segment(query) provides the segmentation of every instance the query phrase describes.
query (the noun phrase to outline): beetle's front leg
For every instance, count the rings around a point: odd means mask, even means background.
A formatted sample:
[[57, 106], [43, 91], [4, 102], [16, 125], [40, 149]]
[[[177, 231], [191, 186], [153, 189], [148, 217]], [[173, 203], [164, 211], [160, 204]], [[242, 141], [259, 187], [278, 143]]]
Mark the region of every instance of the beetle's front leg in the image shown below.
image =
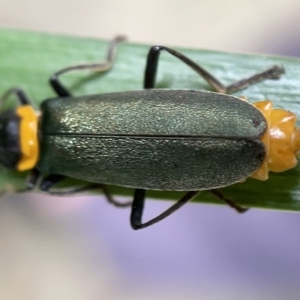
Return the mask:
[[117, 207], [127, 207], [132, 205], [132, 202], [120, 202], [114, 199], [109, 192], [106, 186], [106, 185], [98, 183], [91, 183], [84, 186], [73, 187], [69, 188], [61, 188], [53, 190], [50, 189], [58, 183], [66, 179], [66, 176], [62, 175], [52, 174], [43, 179], [39, 186], [39, 189], [51, 195], [56, 195], [60, 196], [73, 195], [79, 193], [100, 189], [106, 197], [107, 201]]
[[60, 80], [59, 77], [63, 74], [75, 71], [84, 70], [92, 70], [100, 72], [105, 72], [109, 70], [112, 66], [115, 60], [115, 55], [116, 49], [118, 44], [126, 39], [124, 36], [116, 36], [110, 43], [106, 55], [106, 59], [102, 62], [93, 62], [82, 64], [75, 65], [64, 68], [56, 72], [50, 77], [49, 82], [52, 87], [56, 93], [60, 97], [71, 97], [72, 95], [68, 88], [63, 85]]

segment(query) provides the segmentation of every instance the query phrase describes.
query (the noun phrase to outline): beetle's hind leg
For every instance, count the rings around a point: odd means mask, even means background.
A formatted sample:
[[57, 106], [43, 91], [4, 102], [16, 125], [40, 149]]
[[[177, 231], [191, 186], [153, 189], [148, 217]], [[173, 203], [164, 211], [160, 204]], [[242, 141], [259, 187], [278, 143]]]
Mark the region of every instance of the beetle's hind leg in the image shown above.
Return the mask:
[[150, 48], [147, 59], [145, 72], [144, 83], [144, 88], [155, 88], [155, 81], [158, 65], [159, 56], [161, 51], [164, 50], [170, 54], [174, 56], [180, 60], [191, 68], [207, 81], [217, 92], [229, 94], [247, 87], [250, 85], [266, 79], [278, 79], [285, 71], [282, 66], [275, 65], [264, 71], [256, 74], [248, 78], [240, 80], [234, 83], [227, 86], [223, 85], [219, 80], [195, 62], [179, 52], [173, 49], [163, 46], [159, 45], [155, 45]]
[[229, 94], [246, 88], [250, 85], [257, 83], [266, 79], [279, 79], [281, 74], [285, 73], [285, 71], [284, 67], [276, 65], [275, 65], [265, 70], [248, 78], [244, 79], [242, 79], [227, 86], [226, 89], [225, 93]]
[[225, 197], [219, 190], [215, 189], [213, 190], [208, 190], [219, 199], [227, 204], [234, 209], [239, 213], [243, 213], [249, 210], [246, 208], [242, 207], [233, 201], [233, 200], [226, 198]]
[[134, 195], [134, 200], [133, 200], [131, 216], [130, 218], [131, 226], [134, 230], [142, 229], [152, 225], [164, 219], [173, 213], [180, 208], [185, 204], [193, 199], [200, 192], [198, 191], [192, 191], [188, 192], [173, 205], [168, 209], [161, 214], [154, 218], [144, 223], [142, 223], [142, 218], [144, 206], [146, 191], [143, 189], [136, 189]]
[[60, 70], [56, 72], [50, 77], [49, 82], [52, 87], [59, 97], [68, 97], [72, 96], [71, 92], [60, 82], [59, 77], [63, 74], [75, 71], [84, 70], [91, 70], [100, 72], [104, 72], [110, 70], [114, 62], [115, 58], [116, 49], [118, 44], [126, 39], [124, 36], [116, 36], [110, 43], [106, 55], [106, 59], [102, 62], [94, 62], [76, 65], [67, 67]]
[[[132, 205], [132, 202], [120, 202], [114, 199], [109, 192], [106, 185], [98, 183], [91, 183], [83, 186], [79, 186], [67, 188], [60, 188], [53, 190], [52, 189], [56, 184], [66, 179], [66, 176], [62, 175], [52, 174], [44, 178], [39, 185], [39, 189], [44, 192], [50, 195], [63, 196], [72, 195], [84, 192], [95, 190], [101, 190], [105, 196], [108, 202], [112, 204], [117, 207], [127, 207]], [[36, 185], [40, 179], [36, 176], [35, 179]]]

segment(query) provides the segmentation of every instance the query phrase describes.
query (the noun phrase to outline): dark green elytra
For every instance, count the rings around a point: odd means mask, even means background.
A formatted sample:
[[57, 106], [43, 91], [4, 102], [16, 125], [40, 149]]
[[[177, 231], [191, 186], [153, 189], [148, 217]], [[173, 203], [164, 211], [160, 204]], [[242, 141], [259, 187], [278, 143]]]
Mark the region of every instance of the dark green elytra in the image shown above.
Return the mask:
[[183, 191], [212, 189], [230, 185], [249, 177], [261, 164], [265, 156], [265, 149], [260, 139], [266, 129], [266, 121], [260, 111], [247, 102], [233, 96], [209, 92], [185, 90], [153, 90], [104, 94], [74, 98], [52, 99], [44, 101], [41, 106], [40, 147], [40, 159], [37, 166], [40, 171], [52, 174], [59, 174], [92, 182], [155, 190], [178, 190]]

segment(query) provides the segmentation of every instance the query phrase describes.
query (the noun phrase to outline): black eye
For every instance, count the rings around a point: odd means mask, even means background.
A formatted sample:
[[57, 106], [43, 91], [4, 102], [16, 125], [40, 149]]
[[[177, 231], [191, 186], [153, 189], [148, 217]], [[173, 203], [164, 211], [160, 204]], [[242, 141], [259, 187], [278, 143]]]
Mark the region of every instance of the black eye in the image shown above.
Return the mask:
[[14, 110], [10, 110], [0, 114], [0, 164], [6, 167], [6, 168], [10, 168], [14, 169], [18, 163], [22, 155], [20, 145], [20, 118]]

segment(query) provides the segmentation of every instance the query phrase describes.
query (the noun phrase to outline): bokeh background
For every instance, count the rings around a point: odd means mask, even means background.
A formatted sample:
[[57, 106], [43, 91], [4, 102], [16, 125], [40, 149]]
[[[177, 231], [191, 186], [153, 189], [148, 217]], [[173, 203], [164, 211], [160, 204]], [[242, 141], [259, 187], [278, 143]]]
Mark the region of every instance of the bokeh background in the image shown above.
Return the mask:
[[[300, 217], [296, 214], [257, 210], [253, 210], [241, 216], [224, 206], [190, 204], [168, 219], [144, 231], [134, 232], [129, 225], [129, 210], [115, 208], [107, 204], [104, 199], [94, 196], [65, 198], [58, 198], [39, 195], [25, 196], [0, 199], [0, 299], [44, 300], [61, 299], [67, 300], [98, 299], [255, 299], [300, 299]], [[119, 33], [127, 34], [131, 41], [152, 44], [160, 44], [241, 52], [259, 52], [298, 56], [300, 52], [300, 40], [298, 30], [300, 26], [300, 2], [296, 0], [229, 0], [225, 1], [169, 0], [108, 0], [0, 0], [0, 26], [89, 37], [110, 38]], [[168, 207], [170, 203], [162, 201], [147, 201], [146, 218], [152, 216]]]

